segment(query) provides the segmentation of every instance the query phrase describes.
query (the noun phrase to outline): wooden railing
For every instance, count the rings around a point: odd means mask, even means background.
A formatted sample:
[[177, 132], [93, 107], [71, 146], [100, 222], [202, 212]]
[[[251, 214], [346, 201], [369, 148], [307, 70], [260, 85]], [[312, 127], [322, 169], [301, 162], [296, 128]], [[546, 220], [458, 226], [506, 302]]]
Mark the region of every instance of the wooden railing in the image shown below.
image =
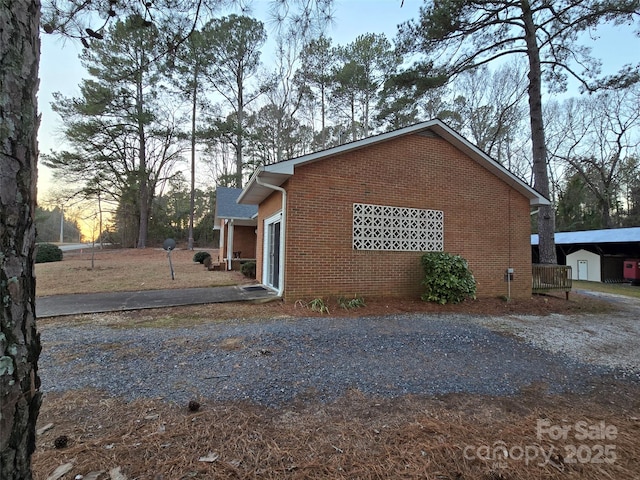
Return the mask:
[[554, 290], [561, 290], [565, 292], [567, 301], [572, 287], [572, 271], [571, 266], [542, 264], [532, 264], [533, 282], [532, 293], [542, 293]]

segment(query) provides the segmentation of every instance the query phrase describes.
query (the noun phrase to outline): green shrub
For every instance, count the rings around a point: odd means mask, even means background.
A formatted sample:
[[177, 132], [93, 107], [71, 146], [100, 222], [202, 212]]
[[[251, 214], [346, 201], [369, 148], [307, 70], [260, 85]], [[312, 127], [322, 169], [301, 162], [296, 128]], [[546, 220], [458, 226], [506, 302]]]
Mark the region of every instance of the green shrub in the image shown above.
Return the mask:
[[36, 252], [35, 263], [42, 263], [62, 261], [63, 257], [63, 253], [61, 249], [57, 246], [49, 243], [44, 243], [42, 244], [38, 244], [36, 248]]
[[252, 261], [250, 261], [242, 264], [240, 270], [241, 268], [241, 272], [245, 277], [254, 278], [256, 277], [256, 263]]
[[193, 261], [202, 264], [206, 258], [211, 257], [211, 256], [208, 252], [204, 251], [199, 251], [195, 253], [193, 257]]
[[422, 300], [441, 304], [462, 302], [467, 298], [476, 299], [476, 283], [473, 275], [469, 268], [466, 260], [460, 256], [441, 252], [431, 252], [423, 255], [421, 261], [425, 275], [422, 285], [426, 288], [426, 292], [421, 296]]

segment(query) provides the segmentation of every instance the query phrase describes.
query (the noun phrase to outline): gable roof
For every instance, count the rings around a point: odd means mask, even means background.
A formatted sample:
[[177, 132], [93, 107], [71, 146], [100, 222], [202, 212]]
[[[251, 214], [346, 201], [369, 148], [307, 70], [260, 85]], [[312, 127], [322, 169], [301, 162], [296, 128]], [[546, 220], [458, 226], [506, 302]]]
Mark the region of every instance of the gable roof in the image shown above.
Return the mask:
[[274, 190], [257, 182], [259, 176], [261, 183], [266, 183], [270, 185], [280, 186], [293, 175], [296, 166], [316, 162], [337, 155], [357, 150], [402, 137], [429, 131], [444, 139], [530, 200], [530, 206], [550, 205], [550, 201], [543, 196], [485, 153], [452, 129], [439, 119], [434, 119], [397, 130], [381, 134], [296, 158], [261, 167], [256, 170], [238, 198], [238, 203], [248, 205], [257, 205], [269, 196]]
[[[585, 231], [561, 232], [555, 233], [555, 243], [560, 245], [575, 244], [619, 243], [640, 242], [640, 227], [630, 227], [626, 228], [605, 229]], [[531, 234], [531, 245], [538, 245], [539, 241], [538, 234]]]
[[257, 215], [258, 211], [257, 205], [241, 205], [236, 202], [243, 190], [239, 188], [219, 187], [216, 188], [216, 196], [215, 217], [218, 218], [242, 220], [254, 219]]

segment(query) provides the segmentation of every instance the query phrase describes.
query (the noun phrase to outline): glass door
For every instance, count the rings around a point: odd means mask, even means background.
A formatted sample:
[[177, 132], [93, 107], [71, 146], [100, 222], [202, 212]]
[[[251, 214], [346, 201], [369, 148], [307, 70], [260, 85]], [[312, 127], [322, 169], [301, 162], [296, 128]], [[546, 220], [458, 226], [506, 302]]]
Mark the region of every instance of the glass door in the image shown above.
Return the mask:
[[277, 215], [269, 219], [265, 220], [265, 234], [264, 257], [264, 275], [263, 282], [268, 286], [274, 289], [278, 290], [280, 286], [281, 252], [281, 216]]

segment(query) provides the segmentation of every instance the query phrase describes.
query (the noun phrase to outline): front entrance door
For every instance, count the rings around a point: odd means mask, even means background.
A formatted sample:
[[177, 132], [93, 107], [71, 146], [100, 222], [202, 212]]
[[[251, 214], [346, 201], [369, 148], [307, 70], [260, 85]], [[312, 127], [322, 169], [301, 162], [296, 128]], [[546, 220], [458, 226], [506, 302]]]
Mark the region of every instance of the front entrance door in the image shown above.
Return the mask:
[[278, 290], [280, 289], [281, 250], [281, 215], [265, 220], [265, 235], [264, 254], [263, 283], [272, 288]]
[[578, 260], [578, 280], [588, 280], [588, 264], [587, 260]]

